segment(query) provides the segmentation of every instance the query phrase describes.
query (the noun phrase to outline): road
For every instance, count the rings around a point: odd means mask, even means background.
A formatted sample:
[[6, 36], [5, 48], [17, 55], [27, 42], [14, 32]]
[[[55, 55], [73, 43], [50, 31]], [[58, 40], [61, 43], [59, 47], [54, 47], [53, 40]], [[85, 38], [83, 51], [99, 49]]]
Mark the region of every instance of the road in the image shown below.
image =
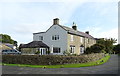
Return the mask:
[[25, 67], [11, 66], [2, 66], [2, 73], [5, 74], [118, 74], [118, 56], [120, 59], [120, 56], [116, 55], [111, 55], [111, 58], [108, 60], [109, 61], [101, 65], [97, 66], [86, 67], [74, 68], [44, 68], [46, 69], [42, 68], [37, 68]]

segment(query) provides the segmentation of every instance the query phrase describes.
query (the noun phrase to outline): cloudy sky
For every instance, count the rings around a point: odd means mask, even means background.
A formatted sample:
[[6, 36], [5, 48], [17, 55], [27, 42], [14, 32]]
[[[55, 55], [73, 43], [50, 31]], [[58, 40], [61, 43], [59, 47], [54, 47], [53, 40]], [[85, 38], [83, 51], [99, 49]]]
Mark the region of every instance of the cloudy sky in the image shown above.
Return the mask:
[[13, 39], [18, 41], [19, 45], [21, 43], [27, 43], [33, 40], [33, 33], [45, 31], [53, 24], [53, 19], [55, 18], [59, 18], [60, 20], [60, 24], [63, 25], [70, 27], [71, 27], [73, 22], [74, 22], [77, 24], [78, 28], [78, 30], [83, 32], [88, 31], [90, 31], [90, 34], [96, 38], [114, 38], [118, 39], [118, 0], [1, 0], [0, 3], [0, 33], [6, 34], [10, 35]]

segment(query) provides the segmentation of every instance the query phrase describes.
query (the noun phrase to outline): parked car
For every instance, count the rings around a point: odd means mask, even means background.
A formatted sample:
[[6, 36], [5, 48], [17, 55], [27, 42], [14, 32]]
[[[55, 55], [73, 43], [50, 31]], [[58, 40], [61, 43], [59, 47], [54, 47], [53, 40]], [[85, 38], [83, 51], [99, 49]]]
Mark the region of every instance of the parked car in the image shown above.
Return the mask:
[[18, 52], [20, 51], [13, 49], [9, 49], [11, 50], [2, 50], [2, 54], [21, 54], [21, 52]]

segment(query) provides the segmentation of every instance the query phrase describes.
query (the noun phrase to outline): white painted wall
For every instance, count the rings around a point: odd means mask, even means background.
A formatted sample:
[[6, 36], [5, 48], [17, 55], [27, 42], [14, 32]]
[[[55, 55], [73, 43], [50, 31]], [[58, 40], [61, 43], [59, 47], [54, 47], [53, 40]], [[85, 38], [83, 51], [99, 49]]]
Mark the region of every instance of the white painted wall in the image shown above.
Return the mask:
[[[43, 43], [47, 44], [50, 48], [51, 54], [52, 52], [55, 56], [55, 54], [60, 55], [64, 54], [63, 53], [63, 51], [67, 50], [67, 31], [66, 31], [58, 25], [54, 25], [47, 31], [45, 32], [47, 33], [42, 33], [33, 35], [33, 40], [35, 41], [39, 41], [39, 36], [43, 36]], [[61, 51], [61, 53], [53, 53], [52, 48], [54, 47], [60, 47]], [[52, 40], [52, 36], [55, 35], [59, 35], [59, 40]]]
[[34, 34], [33, 37], [33, 41], [41, 41], [39, 38], [39, 36], [43, 36], [43, 41], [45, 37], [45, 34], [47, 33], [42, 33], [38, 34]]

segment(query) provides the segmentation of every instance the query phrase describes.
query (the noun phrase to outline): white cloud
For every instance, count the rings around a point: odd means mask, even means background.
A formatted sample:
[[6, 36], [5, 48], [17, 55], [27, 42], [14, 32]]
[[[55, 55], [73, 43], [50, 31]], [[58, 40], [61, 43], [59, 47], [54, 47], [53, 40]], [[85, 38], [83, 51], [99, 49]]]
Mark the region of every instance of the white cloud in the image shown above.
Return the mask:
[[118, 39], [118, 28], [113, 28], [113, 29], [106, 31], [108, 30], [105, 31], [101, 31], [103, 32], [99, 33], [98, 37], [110, 38], [114, 38]]
[[[10, 21], [10, 24], [6, 26], [2, 26], [2, 28], [7, 31], [4, 31], [4, 32], [9, 34], [10, 35], [16, 40], [21, 43], [28, 42], [32, 40], [32, 33], [38, 32], [45, 31], [52, 25], [53, 18], [57, 18], [56, 17], [60, 18], [60, 24], [64, 24], [70, 22], [67, 20], [69, 20], [73, 13], [76, 9], [79, 6], [85, 3], [86, 2], [97, 2], [96, 0], [38, 0], [40, 1], [36, 0], [2, 0], [0, 1], [4, 3], [8, 3], [8, 6], [7, 4], [3, 7], [4, 12], [2, 12], [2, 17], [7, 20], [9, 24]], [[91, 32], [89, 33], [95, 36], [93, 37], [104, 37], [104, 35], [101, 35], [105, 33], [106, 34], [105, 36], [109, 37], [110, 32], [115, 32], [115, 30], [109, 31], [105, 31], [101, 32], [101, 30], [102, 28], [94, 26], [91, 27], [93, 28], [89, 27], [84, 31], [88, 30]], [[53, 3], [51, 2], [56, 2], [58, 1], [58, 6], [56, 3], [55, 5], [51, 4], [51, 6], [47, 5], [49, 6], [34, 7], [34, 6], [29, 8], [23, 7], [21, 2], [23, 2], [23, 5], [26, 2], [48, 2]], [[106, 13], [106, 8], [105, 11], [104, 11], [100, 14], [105, 15]], [[113, 1], [111, 0], [104, 0], [104, 1], [108, 2]], [[103, 0], [97, 0], [101, 2], [103, 1]], [[97, 6], [99, 7], [95, 9], [97, 9], [101, 6]], [[113, 0], [115, 1], [117, 1], [118, 0]], [[49, 7], [54, 6], [51, 8]], [[113, 35], [110, 36], [114, 37]], [[97, 23], [96, 25], [98, 25]], [[10, 2], [12, 3], [9, 3]]]
[[[22, 41], [22, 44], [24, 40], [24, 42], [28, 41], [28, 42], [32, 40], [32, 33], [38, 32], [45, 31], [53, 24], [53, 18], [57, 18], [56, 17], [60, 18], [61, 25], [62, 24], [67, 23], [70, 17], [78, 5], [84, 4], [82, 3], [84, 2], [80, 3], [75, 2], [77, 3], [68, 2], [70, 3], [64, 2], [62, 3], [58, 3], [58, 5], [56, 4], [58, 6], [56, 6], [52, 4], [51, 4], [52, 6], [48, 7], [50, 6], [35, 7], [29, 8], [23, 7], [22, 3], [18, 4], [20, 3], [15, 4], [17, 3], [5, 3], [5, 6], [3, 3], [2, 11], [3, 9], [2, 14], [3, 20], [5, 20], [5, 24], [4, 22], [1, 23], [5, 26], [2, 26], [2, 29], [5, 30], [1, 32], [3, 33], [6, 33], [13, 37], [13, 39], [14, 39], [21, 43]], [[49, 8], [51, 7], [54, 6], [52, 7], [54, 8]]]
[[110, 30], [105, 30], [105, 28], [97, 27], [90, 27], [89, 29], [89, 26], [86, 30], [90, 31], [90, 35], [91, 35], [96, 38], [113, 38], [117, 39], [117, 44], [118, 42], [118, 28], [108, 29]]
[[80, 2], [84, 2], [89, 0], [1, 0], [1, 2], [76, 2], [74, 1]]
[[76, 2], [74, 1], [81, 2], [86, 2], [84, 1], [91, 2], [118, 2], [120, 0], [1, 0], [1, 2]]

